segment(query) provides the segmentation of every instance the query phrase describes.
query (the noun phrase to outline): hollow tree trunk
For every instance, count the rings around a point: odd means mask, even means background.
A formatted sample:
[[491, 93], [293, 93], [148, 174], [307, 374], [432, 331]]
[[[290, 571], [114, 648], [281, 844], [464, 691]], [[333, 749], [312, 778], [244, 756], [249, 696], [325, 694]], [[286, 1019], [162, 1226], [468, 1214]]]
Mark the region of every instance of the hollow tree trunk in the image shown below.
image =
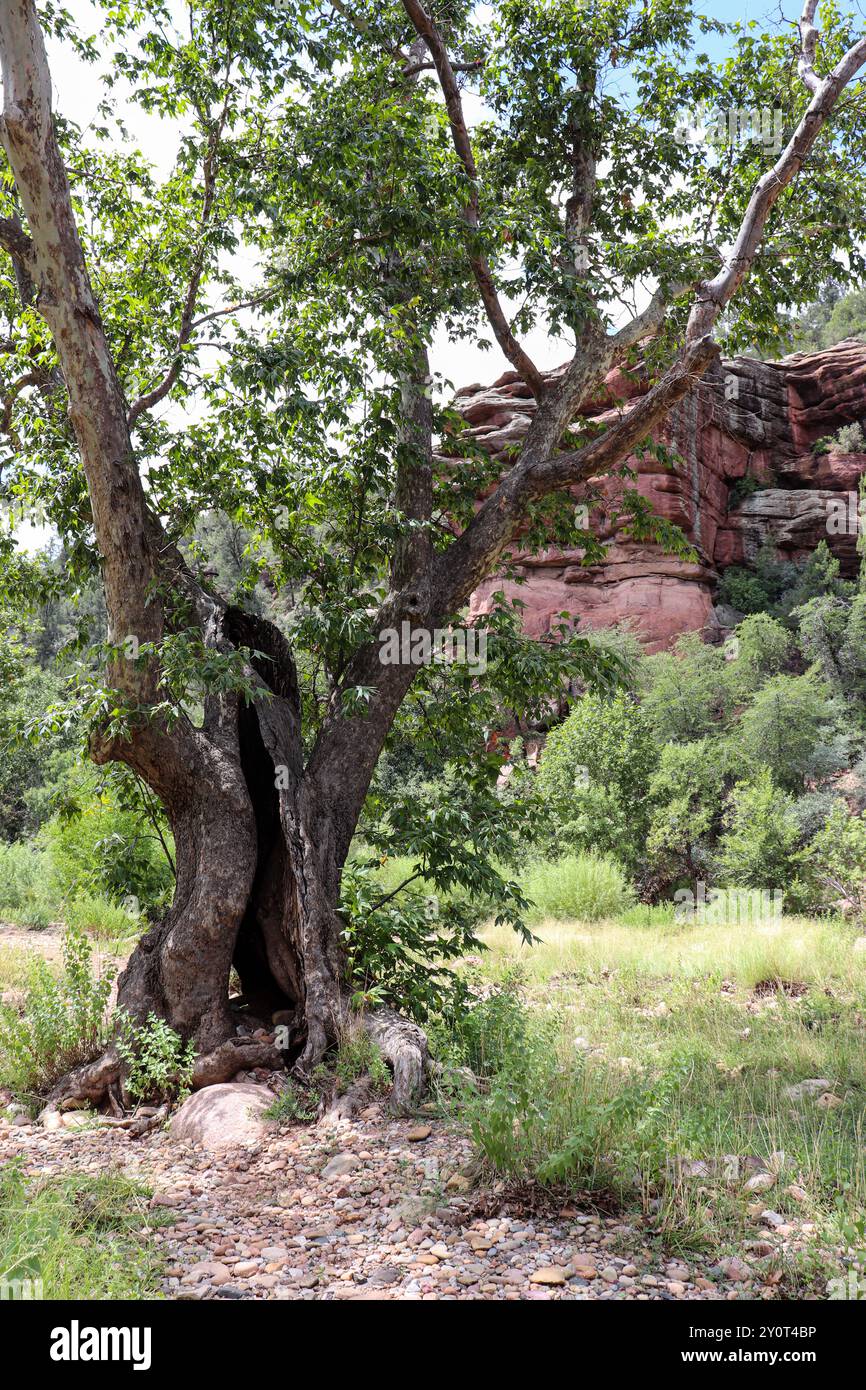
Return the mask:
[[[213, 603], [203, 626], [212, 644], [252, 649], [250, 672], [262, 694], [249, 704], [235, 696], [206, 701], [203, 727], [195, 728], [181, 720], [168, 728], [146, 725], [127, 742], [93, 746], [96, 760], [121, 759], [134, 768], [160, 798], [169, 816], [176, 844], [177, 883], [172, 907], [136, 947], [118, 983], [118, 1005], [140, 1023], [154, 1012], [197, 1048], [194, 1086], [226, 1080], [243, 1067], [286, 1064], [308, 1075], [338, 1038], [347, 1020], [349, 984], [341, 941], [343, 922], [338, 912], [341, 870], [398, 691], [355, 734], [351, 765], [342, 736], [331, 758], [306, 771], [302, 766], [299, 701], [292, 657], [279, 630], [260, 619]], [[426, 1043], [420, 1030], [386, 1011], [365, 1023], [395, 1073], [395, 1103], [406, 1108], [417, 1095], [426, 1072]], [[112, 1056], [65, 1078], [51, 1098], [58, 1104], [72, 1094], [98, 1102], [120, 1078], [120, 1059]], [[258, 1024], [270, 1028], [276, 1013], [288, 1022], [288, 1044], [281, 1052], [250, 1037]], [[229, 1001], [229, 976], [233, 966], [241, 980], [241, 997]], [[324, 777], [337, 761], [343, 764], [343, 777]]]

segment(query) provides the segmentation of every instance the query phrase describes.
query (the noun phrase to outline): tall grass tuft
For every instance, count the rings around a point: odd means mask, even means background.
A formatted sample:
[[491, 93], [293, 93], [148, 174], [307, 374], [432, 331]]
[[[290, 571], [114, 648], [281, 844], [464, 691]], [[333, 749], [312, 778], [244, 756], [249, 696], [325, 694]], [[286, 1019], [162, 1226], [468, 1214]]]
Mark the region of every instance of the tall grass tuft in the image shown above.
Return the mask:
[[528, 920], [535, 923], [545, 919], [591, 922], [618, 916], [629, 909], [634, 901], [634, 896], [621, 867], [610, 858], [582, 853], [551, 861], [539, 861], [527, 867], [521, 876], [521, 887], [533, 904]]

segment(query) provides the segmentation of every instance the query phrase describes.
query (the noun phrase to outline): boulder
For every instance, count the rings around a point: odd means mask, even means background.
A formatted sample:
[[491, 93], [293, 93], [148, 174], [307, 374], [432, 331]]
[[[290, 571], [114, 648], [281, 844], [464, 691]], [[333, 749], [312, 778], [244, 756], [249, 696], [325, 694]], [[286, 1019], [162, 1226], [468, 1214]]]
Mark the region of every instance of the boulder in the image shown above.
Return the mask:
[[171, 1121], [170, 1134], [172, 1139], [202, 1146], [207, 1152], [256, 1144], [269, 1132], [270, 1126], [263, 1114], [274, 1101], [274, 1094], [264, 1085], [232, 1082], [206, 1087], [192, 1094], [180, 1107]]

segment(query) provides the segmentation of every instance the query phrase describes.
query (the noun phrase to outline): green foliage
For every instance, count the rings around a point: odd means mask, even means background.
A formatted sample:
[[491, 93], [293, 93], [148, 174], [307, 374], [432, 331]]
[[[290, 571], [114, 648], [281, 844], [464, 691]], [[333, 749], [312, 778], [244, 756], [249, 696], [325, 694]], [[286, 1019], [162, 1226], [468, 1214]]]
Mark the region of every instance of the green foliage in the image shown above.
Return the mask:
[[449, 1037], [452, 1059], [470, 1068], [474, 1076], [487, 1079], [502, 1071], [526, 1046], [531, 1032], [531, 1016], [522, 1002], [520, 993], [521, 975], [516, 969], [493, 988], [485, 999], [473, 1003], [456, 1017], [451, 1027]]
[[126, 1068], [124, 1086], [130, 1097], [137, 1102], [173, 1103], [184, 1098], [191, 1086], [196, 1050], [193, 1041], [185, 1043], [177, 1032], [152, 1011], [143, 1023], [137, 1023], [124, 1011], [118, 1010], [115, 1016], [116, 1046]]
[[[33, 653], [20, 647], [15, 672], [0, 684], [0, 840], [9, 840], [33, 834], [42, 822], [37, 792], [51, 776], [51, 746], [31, 743], [23, 737], [24, 726], [34, 715], [34, 711], [45, 710], [59, 695], [60, 683], [57, 677], [33, 665]], [[70, 740], [54, 740], [55, 748]], [[0, 644], [5, 636], [0, 633]], [[4, 617], [0, 610], [0, 623]]]
[[766, 613], [760, 612], [747, 617], [737, 625], [735, 637], [735, 655], [730, 668], [731, 685], [738, 699], [755, 693], [765, 680], [782, 672], [795, 653], [797, 644], [792, 634], [783, 624]]
[[859, 338], [866, 341], [866, 289], [855, 289], [846, 294], [837, 282], [830, 280], [823, 288], [818, 300], [808, 306], [796, 322], [794, 340], [795, 350], [807, 352], [825, 349], [847, 338]]
[[48, 1300], [106, 1300], [129, 1301], [159, 1298], [162, 1261], [150, 1236], [155, 1226], [166, 1219], [149, 1209], [150, 1189], [119, 1174], [73, 1175], [61, 1178], [26, 1177], [21, 1164], [11, 1163], [0, 1168], [0, 1280], [29, 1279], [39, 1281], [40, 1296]]
[[723, 649], [703, 643], [698, 633], [692, 633], [680, 638], [672, 651], [651, 656], [645, 661], [643, 709], [657, 740], [661, 743], [675, 740], [688, 741], [699, 739], [713, 731], [728, 714], [732, 699], [728, 666]]
[[303, 1123], [311, 1123], [317, 1116], [321, 1097], [316, 1086], [302, 1086], [290, 1078], [285, 1083], [273, 1102], [268, 1106], [264, 1113], [265, 1117], [281, 1126], [296, 1122]]
[[521, 885], [532, 906], [526, 917], [531, 923], [548, 918], [566, 920], [593, 921], [614, 917], [632, 905], [633, 894], [621, 865], [611, 858], [582, 853], [575, 855], [567, 855], [552, 861], [541, 860], [527, 866], [520, 876]]
[[457, 900], [441, 905], [435, 894], [422, 895], [408, 888], [391, 895], [382, 893], [380, 882], [370, 868], [357, 863], [346, 866], [342, 879], [342, 912], [346, 924], [343, 937], [356, 1007], [387, 1003], [423, 1023], [431, 1013], [448, 1012], [460, 1007], [465, 987], [446, 964], [479, 947], [476, 930], [482, 915], [479, 909]]
[[838, 453], [843, 454], [862, 453], [866, 448], [866, 436], [861, 422], [857, 421], [841, 427], [832, 435], [821, 437], [812, 447], [812, 452], [818, 454]]
[[718, 595], [719, 603], [727, 605], [742, 614], [754, 614], [769, 610], [773, 600], [773, 590], [769, 583], [759, 575], [748, 569], [740, 566], [730, 566], [725, 571], [719, 584]]
[[861, 592], [849, 599], [832, 596], [814, 597], [796, 611], [799, 622], [799, 640], [805, 657], [814, 663], [828, 687], [849, 701], [849, 709], [861, 724], [866, 722], [866, 592]]
[[31, 843], [4, 844], [0, 841], [0, 919], [15, 922], [25, 926], [44, 927], [61, 918], [62, 910], [55, 874], [46, 853]]
[[611, 855], [630, 866], [636, 866], [642, 853], [648, 824], [647, 787], [657, 756], [649, 721], [641, 705], [622, 692], [610, 697], [589, 693], [578, 699], [566, 720], [548, 735], [538, 777], [538, 789], [550, 828], [546, 841], [558, 852], [568, 849]]
[[824, 777], [847, 766], [850, 739], [841, 726], [841, 713], [820, 681], [810, 674], [798, 677], [781, 674], [772, 677], [754, 694], [729, 735], [730, 756], [742, 768], [752, 770], [764, 765], [771, 768], [777, 784], [787, 791], [804, 791], [807, 780]]
[[690, 880], [705, 876], [708, 862], [708, 845], [720, 827], [727, 764], [724, 747], [707, 737], [690, 743], [668, 743], [662, 747], [659, 765], [650, 783], [649, 796], [654, 807], [646, 846], [654, 869], [661, 872], [667, 881], [676, 881], [685, 876]]
[[114, 976], [112, 968], [95, 974], [90, 943], [83, 933], [68, 928], [62, 942], [63, 969], [56, 978], [41, 957], [33, 963], [21, 1015], [10, 1006], [0, 1006], [0, 1078], [17, 1094], [31, 1098], [47, 1091], [54, 1082], [75, 1066], [94, 1058], [107, 1041], [109, 1030], [106, 1019], [106, 1010]]
[[761, 768], [753, 782], [740, 782], [733, 788], [725, 815], [725, 828], [719, 844], [716, 863], [722, 884], [770, 890], [783, 889], [788, 886], [791, 859], [799, 841], [799, 831], [792, 798], [775, 784], [769, 768]]
[[334, 1076], [340, 1093], [347, 1091], [353, 1082], [364, 1076], [369, 1077], [374, 1088], [383, 1093], [390, 1091], [392, 1083], [391, 1075], [380, 1051], [360, 1022], [350, 1021], [340, 1034], [334, 1066]]
[[173, 848], [163, 813], [155, 808], [146, 790], [146, 810], [139, 801], [140, 784], [118, 767], [105, 776], [86, 766], [63, 769], [55, 795], [56, 812], [43, 827], [39, 841], [46, 846], [54, 872], [66, 894], [82, 897], [102, 896], [117, 904], [125, 904], [132, 913], [160, 911], [173, 889], [174, 879], [170, 858]]
[[866, 815], [853, 816], [845, 803], [839, 800], [835, 804], [825, 824], [801, 853], [798, 859], [809, 881], [818, 886], [818, 903], [827, 908], [839, 903], [862, 925], [866, 925]]
[[839, 562], [832, 554], [826, 542], [822, 540], [809, 557], [797, 562], [779, 560], [771, 543], [764, 546], [758, 554], [752, 568], [733, 566], [725, 570], [719, 586], [719, 600], [745, 614], [767, 612], [781, 620], [790, 623], [795, 610], [813, 598], [824, 596], [844, 596], [850, 588], [839, 576]]

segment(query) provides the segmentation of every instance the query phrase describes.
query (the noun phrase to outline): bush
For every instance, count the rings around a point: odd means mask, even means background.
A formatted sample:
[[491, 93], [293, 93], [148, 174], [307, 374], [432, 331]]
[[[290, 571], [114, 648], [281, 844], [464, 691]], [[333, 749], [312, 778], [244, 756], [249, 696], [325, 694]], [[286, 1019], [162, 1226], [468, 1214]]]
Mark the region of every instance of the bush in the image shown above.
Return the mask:
[[799, 838], [799, 829], [792, 798], [776, 786], [769, 769], [763, 769], [754, 783], [739, 783], [733, 790], [725, 818], [726, 829], [719, 846], [717, 868], [720, 884], [770, 890], [785, 888], [791, 875], [792, 862]]
[[121, 1009], [115, 1016], [118, 1051], [127, 1068], [124, 1086], [130, 1097], [137, 1102], [170, 1103], [183, 1098], [189, 1091], [196, 1054], [193, 1041], [184, 1044], [181, 1037], [164, 1019], [151, 1012], [143, 1024], [137, 1024]]
[[824, 827], [797, 858], [806, 871], [807, 879], [818, 886], [820, 902], [827, 908], [840, 900], [861, 925], [866, 924], [866, 813], [853, 817], [844, 802], [837, 801]]
[[87, 932], [114, 942], [121, 941], [137, 933], [140, 927], [140, 919], [125, 907], [119, 906], [104, 898], [91, 895], [85, 895], [67, 902], [63, 911], [63, 918], [68, 926]]
[[[672, 1056], [661, 1074], [625, 1079], [605, 1064], [566, 1049], [558, 1018], [530, 1013], [513, 991], [507, 990], [471, 1012], [482, 1019], [482, 1030], [492, 1019], [496, 1043], [485, 1071], [476, 1070], [482, 1085], [456, 1071], [451, 1073], [455, 1088], [454, 1107], [485, 1161], [501, 1176], [588, 1191], [615, 1192], [618, 1197], [660, 1189], [666, 1179], [670, 1154], [687, 1151], [696, 1135], [682, 1133], [678, 1099], [693, 1075], [692, 1060]], [[464, 1049], [461, 1060], [472, 1065], [472, 1051]]]
[[519, 996], [519, 974], [512, 973], [484, 1000], [467, 1009], [454, 1023], [450, 1039], [451, 1047], [456, 1050], [456, 1059], [461, 1065], [468, 1066], [475, 1076], [489, 1078], [502, 1070], [514, 1054], [523, 1052], [530, 1032], [530, 1016]]
[[634, 895], [619, 864], [610, 858], [579, 853], [554, 861], [539, 861], [529, 866], [520, 876], [521, 888], [533, 905], [526, 917], [529, 922], [536, 922], [545, 918], [564, 920], [593, 921], [619, 916], [633, 905]]
[[[40, 832], [40, 841], [47, 849], [55, 876], [67, 895], [76, 897], [97, 896], [118, 904], [132, 898], [141, 910], [156, 913], [164, 906], [173, 891], [174, 876], [157, 833], [131, 803], [128, 783], [122, 779], [102, 780], [95, 769], [78, 769], [75, 785], [67, 781], [59, 792], [60, 808]], [[165, 842], [171, 851], [170, 836]]]
[[21, 842], [6, 844], [0, 842], [0, 918], [26, 926], [45, 927], [60, 918], [61, 908], [56, 882], [47, 854], [34, 845]]
[[551, 847], [615, 855], [619, 861], [636, 866], [642, 853], [648, 824], [648, 783], [658, 757], [650, 726], [643, 709], [631, 698], [622, 694], [607, 698], [593, 693], [581, 697], [563, 724], [553, 730], [547, 739], [538, 777], [538, 791], [546, 807], [550, 828], [548, 840]]
[[106, 1010], [115, 971], [107, 970], [100, 977], [94, 973], [91, 944], [83, 933], [68, 928], [62, 942], [63, 968], [59, 977], [54, 977], [43, 959], [39, 959], [32, 966], [22, 1015], [7, 1006], [0, 1006], [0, 1078], [17, 1094], [32, 1098], [45, 1092], [73, 1067], [94, 1059], [104, 1047], [108, 1037]]

